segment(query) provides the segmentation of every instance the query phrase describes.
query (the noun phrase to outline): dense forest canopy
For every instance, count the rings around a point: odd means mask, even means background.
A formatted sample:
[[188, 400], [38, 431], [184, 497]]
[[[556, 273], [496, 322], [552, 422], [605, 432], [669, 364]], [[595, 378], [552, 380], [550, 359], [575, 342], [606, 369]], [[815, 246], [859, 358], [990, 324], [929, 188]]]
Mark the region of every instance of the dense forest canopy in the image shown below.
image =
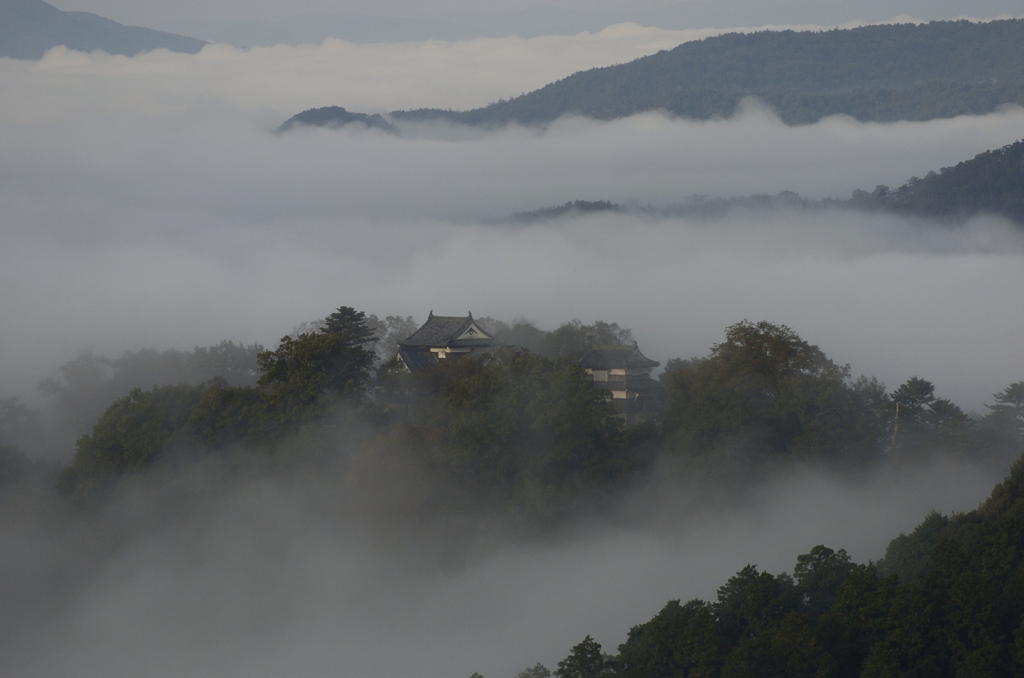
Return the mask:
[[880, 184], [871, 194], [861, 191], [853, 196], [851, 204], [883, 209], [925, 217], [956, 218], [981, 213], [1001, 214], [1024, 226], [1024, 139], [999, 149], [987, 151], [951, 167], [942, 168], [939, 172], [930, 172], [923, 178], [914, 177], [896, 190], [890, 191], [888, 187]]
[[[1019, 383], [997, 395], [988, 415], [970, 415], [938, 393], [935, 384], [916, 376], [890, 392], [874, 378], [857, 377], [788, 327], [764, 321], [732, 324], [706, 357], [670, 360], [661, 376], [660, 409], [635, 419], [616, 416], [607, 391], [595, 386], [576, 363], [592, 345], [631, 345], [632, 332], [614, 323], [570, 321], [550, 332], [521, 319], [509, 323], [481, 317], [478, 322], [505, 345], [481, 359], [466, 358], [410, 375], [394, 353], [394, 342], [416, 325], [411, 318], [389, 317], [382, 321], [346, 306], [326, 318], [299, 328], [271, 350], [225, 343], [191, 352], [136, 352], [113, 361], [86, 353], [59, 369], [60, 377], [43, 381], [42, 389], [54, 400], [52, 413], [81, 428], [83, 417], [93, 417], [77, 439], [75, 459], [61, 474], [60, 488], [71, 496], [93, 496], [122, 476], [182, 454], [202, 457], [245, 448], [263, 454], [288, 454], [300, 437], [309, 448], [329, 450], [338, 417], [361, 422], [385, 457], [401, 457], [401, 467], [430, 479], [440, 493], [417, 501], [440, 502], [458, 511], [481, 505], [516, 514], [538, 526], [554, 524], [585, 504], [610, 500], [651, 471], [656, 458], [667, 456], [701, 467], [721, 459], [742, 459], [749, 469], [797, 460], [842, 469], [863, 469], [895, 456], [917, 460], [939, 451], [969, 457], [1003, 457], [1017, 453], [1021, 439], [1020, 412], [1008, 410]], [[13, 398], [4, 402], [1, 445], [28, 442], [42, 417]]]
[[[651, 620], [632, 627], [616, 654], [608, 654], [589, 636], [573, 648], [553, 673], [560, 678], [717, 676], [722, 678], [797, 677], [831, 678], [887, 676], [1009, 676], [1024, 672], [1024, 530], [1024, 463], [1022, 459], [977, 510], [951, 516], [931, 514], [912, 533], [893, 540], [880, 563], [855, 564], [845, 551], [820, 545], [797, 557], [793, 572], [773, 575], [749, 564], [719, 587], [716, 600], [669, 601]], [[519, 674], [519, 678], [552, 674], [544, 666], [536, 666]]]

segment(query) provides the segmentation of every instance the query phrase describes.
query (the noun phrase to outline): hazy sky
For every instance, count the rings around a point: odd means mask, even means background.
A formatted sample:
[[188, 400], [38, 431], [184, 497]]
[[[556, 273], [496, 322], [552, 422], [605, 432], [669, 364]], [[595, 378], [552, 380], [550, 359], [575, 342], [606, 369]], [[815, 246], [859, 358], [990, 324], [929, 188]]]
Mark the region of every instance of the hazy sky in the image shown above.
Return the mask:
[[1020, 15], [1020, 2], [1009, 0], [860, 0], [852, 2], [836, 0], [779, 0], [768, 2], [749, 0], [692, 0], [688, 2], [659, 2], [647, 0], [611, 0], [592, 2], [569, 0], [544, 3], [532, 0], [372, 0], [264, 0], [241, 2], [234, 0], [182, 0], [172, 3], [149, 0], [58, 0], [51, 3], [63, 10], [89, 11], [125, 23], [156, 27], [188, 21], [276, 21], [304, 12], [359, 13], [408, 17], [423, 15], [507, 12], [544, 8], [555, 19], [568, 12], [585, 21], [587, 15], [607, 16], [610, 21], [639, 21], [674, 28], [724, 27], [776, 23], [813, 23], [836, 24], [857, 20], [880, 21], [906, 14], [920, 20], [947, 19], [963, 16], [991, 18], [1004, 14]]

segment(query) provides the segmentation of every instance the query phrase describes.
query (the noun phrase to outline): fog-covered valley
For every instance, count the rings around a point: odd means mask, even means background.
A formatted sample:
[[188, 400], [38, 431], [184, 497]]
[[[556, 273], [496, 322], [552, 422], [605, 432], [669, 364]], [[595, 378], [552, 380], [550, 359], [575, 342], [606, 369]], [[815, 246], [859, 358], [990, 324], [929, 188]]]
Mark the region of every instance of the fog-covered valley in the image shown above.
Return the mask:
[[[1019, 282], [1024, 271], [1024, 230], [997, 217], [979, 216], [959, 226], [847, 209], [734, 209], [711, 219], [638, 213], [577, 215], [529, 224], [501, 221], [510, 214], [582, 199], [663, 208], [698, 194], [725, 197], [793, 191], [817, 199], [902, 182], [1024, 137], [1024, 110], [918, 123], [865, 124], [841, 117], [789, 128], [754, 101], [733, 119], [696, 122], [649, 114], [608, 123], [566, 118], [542, 130], [512, 127], [494, 132], [422, 125], [398, 137], [356, 127], [273, 135], [273, 128], [298, 108], [335, 103], [375, 112], [408, 105], [472, 106], [533, 87], [584, 66], [630, 58], [675, 37], [640, 31], [608, 48], [587, 37], [518, 41], [356, 47], [327, 43], [318, 48], [210, 49], [194, 56], [154, 53], [128, 59], [56, 51], [37, 65], [0, 60], [0, 81], [13, 96], [0, 113], [0, 394], [45, 407], [36, 385], [85, 349], [112, 357], [144, 347], [190, 349], [228, 339], [271, 347], [295, 326], [346, 305], [383, 315], [473, 314], [507, 320], [524, 317], [549, 330], [574, 317], [629, 326], [646, 355], [660, 361], [706, 354], [727, 327], [744, 319], [784, 323], [856, 374], [876, 375], [891, 390], [914, 375], [934, 381], [940, 395], [982, 415], [995, 392], [1024, 377]], [[17, 486], [1, 495], [0, 648], [11, 676], [312, 676], [509, 677], [538, 661], [551, 668], [588, 633], [611, 651], [670, 598], [712, 597], [728, 576], [750, 562], [779, 573], [818, 543], [845, 549], [859, 562], [881, 558], [889, 539], [917, 525], [928, 511], [970, 511], [1005, 473], [1010, 460], [891, 460], [861, 474], [844, 475], [801, 463], [785, 464], [736, 492], [729, 470], [690, 472], [667, 460], [612, 503], [540, 535], [517, 531], [504, 515], [415, 514], [416, 478], [363, 443], [359, 427], [341, 423], [337, 458], [172, 460], [125, 482], [104, 504], [84, 510], [53, 499], [39, 486]], [[527, 79], [497, 67], [513, 61], [503, 49], [543, 66]], [[307, 79], [289, 76], [319, 58], [329, 63]], [[405, 67], [439, 51], [444, 57], [416, 72]], [[60, 449], [45, 456], [65, 464], [74, 450]], [[322, 92], [333, 68], [345, 74]]]
[[549, 330], [574, 317], [614, 321], [630, 328], [655, 360], [703, 354], [728, 324], [747, 318], [786, 323], [859, 373], [875, 375], [893, 385], [915, 374], [924, 375], [973, 410], [1003, 384], [1006, 366], [1020, 359], [1020, 347], [1003, 339], [1021, 330], [1013, 283], [1021, 267], [1019, 229], [984, 216], [957, 230], [887, 215], [840, 211], [735, 211], [713, 220], [608, 214], [523, 225], [490, 223], [516, 212], [582, 199], [664, 207], [698, 194], [727, 197], [795, 190], [808, 198], [847, 197], [853, 189], [900, 182], [1014, 140], [1024, 123], [1020, 108], [988, 116], [875, 126], [838, 118], [792, 129], [753, 104], [734, 120], [698, 123], [647, 115], [609, 123], [567, 119], [543, 131], [513, 128], [491, 133], [427, 127], [412, 139], [363, 130], [300, 130], [284, 137], [270, 134], [263, 113], [239, 114], [220, 108], [37, 123], [4, 122], [3, 260], [3, 376], [9, 393], [27, 397], [40, 379], [87, 347], [111, 355], [144, 347], [187, 348], [227, 339], [271, 345], [296, 324], [321, 317], [341, 302], [382, 315], [411, 315], [422, 321], [428, 311], [528, 318]]
[[751, 492], [714, 491], [666, 473], [662, 484], [638, 488], [614, 514], [586, 520], [540, 540], [513, 536], [498, 517], [406, 516], [389, 504], [387, 487], [370, 485], [357, 469], [292, 468], [291, 473], [218, 463], [152, 472], [130, 484], [97, 515], [70, 517], [52, 512], [10, 511], [24, 498], [5, 496], [5, 522], [0, 532], [4, 552], [2, 642], [7, 675], [152, 676], [416, 676], [511, 676], [539, 661], [551, 668], [588, 633], [612, 652], [632, 625], [645, 621], [670, 598], [712, 597], [726, 576], [752, 562], [771, 572], [791, 571], [796, 556], [821, 543], [846, 548], [856, 560], [878, 559], [892, 536], [911, 529], [929, 510], [971, 510], [1006, 470], [941, 460], [931, 465], [887, 469], [870, 478], [846, 480], [807, 469], [788, 469]]

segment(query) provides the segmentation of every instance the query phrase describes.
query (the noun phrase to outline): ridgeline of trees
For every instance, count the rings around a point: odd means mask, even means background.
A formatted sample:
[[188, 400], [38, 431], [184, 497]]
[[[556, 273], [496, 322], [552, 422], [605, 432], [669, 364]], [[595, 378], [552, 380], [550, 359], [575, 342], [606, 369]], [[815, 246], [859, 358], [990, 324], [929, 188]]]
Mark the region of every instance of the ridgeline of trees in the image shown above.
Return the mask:
[[854, 190], [850, 198], [845, 200], [830, 198], [815, 200], [804, 198], [791, 191], [785, 191], [777, 195], [760, 195], [727, 198], [703, 196], [694, 196], [685, 201], [663, 209], [627, 207], [607, 201], [572, 201], [560, 206], [513, 214], [505, 221], [527, 223], [587, 213], [604, 212], [636, 212], [674, 217], [713, 217], [725, 215], [731, 208], [770, 209], [818, 209], [839, 207], [866, 210], [875, 210], [955, 222], [980, 214], [993, 214], [1003, 216], [1024, 227], [1024, 139], [998, 149], [987, 151], [954, 166], [928, 172], [924, 178], [913, 177], [895, 190], [880, 184], [871, 192], [861, 189]]
[[[226, 343], [188, 353], [130, 352], [117, 362], [85, 354], [60, 369], [62, 379], [42, 384], [59, 408], [81, 416], [76, 404], [104, 410], [77, 443], [74, 462], [62, 472], [59, 487], [70, 496], [98, 496], [120, 477], [180, 455], [205, 456], [231, 449], [286, 456], [298, 448], [339, 455], [338, 437], [357, 427], [384, 466], [420, 480], [422, 508], [508, 511], [537, 528], [555, 524], [584, 505], [612, 501], [649, 472], [659, 455], [677, 458], [694, 469], [739, 463], [747, 471], [796, 460], [843, 469], [865, 469], [886, 459], [922, 459], [938, 450], [955, 455], [999, 458], [1020, 453], [1024, 418], [1021, 381], [996, 394], [988, 415], [970, 415], [937, 394], [933, 383], [916, 376], [889, 393], [875, 378], [855, 377], [789, 328], [764, 321], [735, 323], [705, 357], [669, 361], [662, 376], [664, 409], [659, 416], [627, 421], [615, 415], [607, 392], [586, 379], [576, 362], [592, 344], [630, 344], [633, 333], [613, 323], [572, 321], [549, 333], [522, 319], [507, 323], [484, 317], [477, 321], [506, 344], [483, 360], [461, 359], [415, 376], [404, 371], [393, 354], [394, 340], [416, 326], [411, 318], [388, 317], [384, 323], [346, 306], [282, 339], [274, 351]], [[155, 366], [176, 363], [182, 371], [151, 388], [134, 388], [100, 408], [96, 405], [133, 361]], [[15, 446], [17, 432], [38, 425], [38, 415], [11, 398], [0, 413], [0, 445]], [[97, 378], [95, 370], [113, 371], [114, 377]]]
[[787, 124], [806, 124], [832, 114], [847, 114], [863, 121], [925, 120], [971, 113], [988, 113], [1003, 103], [1024, 103], [1024, 20], [1008, 20], [982, 23], [963, 21], [875, 26], [820, 32], [769, 31], [747, 34], [728, 34], [691, 42], [628, 63], [578, 72], [533, 92], [468, 111], [425, 109], [391, 112], [393, 119], [410, 121], [441, 119], [470, 125], [543, 124], [568, 114], [608, 120], [657, 109], [696, 119], [732, 116], [743, 97], [758, 97], [773, 107]]
[[[773, 575], [749, 564], [718, 589], [715, 602], [670, 600], [651, 620], [633, 627], [616, 654], [608, 654], [588, 635], [553, 671], [558, 678], [667, 678], [690, 677], [725, 678], [852, 678], [969, 676], [973, 677], [1016, 676], [1024, 674], [1024, 463], [1022, 459], [978, 510], [946, 517], [933, 512], [911, 533], [892, 540], [882, 561], [865, 565], [853, 563], [845, 551], [819, 545], [797, 558], [792, 574]], [[542, 678], [553, 673], [540, 664], [520, 673], [518, 678]], [[1019, 426], [1024, 385], [1016, 384], [1013, 397]]]
[[881, 184], [869, 194], [865, 191], [855, 191], [849, 203], [853, 206], [887, 210], [926, 217], [959, 218], [979, 213], [991, 213], [1003, 215], [1024, 226], [1024, 139], [999, 149], [983, 152], [974, 158], [936, 172], [930, 172], [923, 178], [914, 177], [894, 191]]

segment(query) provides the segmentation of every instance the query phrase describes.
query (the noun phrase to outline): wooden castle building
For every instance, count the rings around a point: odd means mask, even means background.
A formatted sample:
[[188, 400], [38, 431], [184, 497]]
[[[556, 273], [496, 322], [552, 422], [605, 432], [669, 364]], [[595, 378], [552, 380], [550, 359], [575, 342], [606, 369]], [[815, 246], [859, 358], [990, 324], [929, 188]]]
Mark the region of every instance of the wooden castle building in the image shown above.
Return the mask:
[[431, 310], [427, 320], [416, 332], [398, 343], [400, 358], [410, 372], [416, 373], [438, 365], [441, 361], [455, 359], [461, 357], [488, 353], [498, 346], [499, 342], [481, 328], [474, 320], [471, 313], [466, 316], [435, 316]]
[[661, 364], [644, 356], [635, 342], [631, 345], [607, 346], [594, 346], [577, 362], [588, 378], [593, 380], [595, 387], [609, 390], [616, 413], [628, 419], [641, 419], [655, 415], [661, 410], [664, 390], [661, 384], [650, 376], [652, 370]]

